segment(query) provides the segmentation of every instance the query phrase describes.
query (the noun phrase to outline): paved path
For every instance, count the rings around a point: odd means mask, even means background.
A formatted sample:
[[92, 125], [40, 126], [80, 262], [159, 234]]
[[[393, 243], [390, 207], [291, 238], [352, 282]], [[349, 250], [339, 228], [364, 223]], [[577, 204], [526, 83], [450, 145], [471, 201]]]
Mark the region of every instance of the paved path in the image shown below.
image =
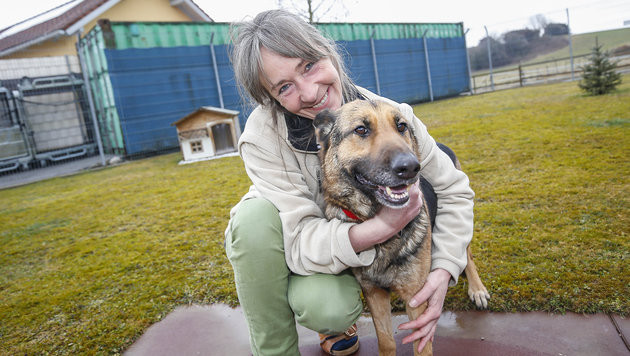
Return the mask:
[[[99, 167], [102, 167], [100, 155], [90, 157], [52, 164], [42, 168], [34, 168], [17, 172], [5, 173], [0, 174], [0, 189], [10, 188], [32, 183], [48, 179], [75, 174], [82, 171]], [[115, 156], [107, 155], [105, 157], [106, 161]]]
[[[602, 314], [582, 315], [571, 313], [556, 315], [539, 312], [510, 314], [481, 311], [466, 312], [445, 312], [440, 319], [434, 342], [434, 355], [490, 356], [495, 355], [521, 356], [538, 355], [561, 356], [630, 355], [624, 340], [630, 337], [630, 319]], [[161, 321], [150, 327], [141, 338], [134, 343], [125, 354], [129, 356], [192, 355], [251, 355], [245, 321], [241, 308], [233, 309], [223, 305], [180, 307]], [[362, 316], [358, 322], [361, 345], [357, 356], [378, 355], [375, 333], [369, 316]], [[301, 353], [305, 356], [324, 355], [320, 350], [316, 333], [298, 326]], [[408, 332], [399, 332], [394, 335], [398, 345], [398, 355], [413, 355], [411, 345], [401, 345], [401, 340]], [[394, 320], [395, 328], [407, 319], [405, 315], [395, 315]]]

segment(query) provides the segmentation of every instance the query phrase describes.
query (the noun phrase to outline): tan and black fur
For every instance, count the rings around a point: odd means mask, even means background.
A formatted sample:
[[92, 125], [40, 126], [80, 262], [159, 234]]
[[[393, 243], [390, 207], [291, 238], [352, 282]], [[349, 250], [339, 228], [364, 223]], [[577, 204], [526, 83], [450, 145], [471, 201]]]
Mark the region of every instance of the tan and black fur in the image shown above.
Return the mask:
[[[381, 206], [402, 207], [408, 202], [407, 187], [418, 180], [420, 167], [417, 138], [411, 125], [396, 108], [382, 101], [357, 100], [343, 106], [337, 111], [326, 111], [319, 114], [314, 121], [320, 152], [322, 189], [327, 203], [326, 214], [328, 218], [352, 220], [342, 209], [352, 212], [361, 221], [373, 217]], [[414, 321], [428, 307], [425, 303], [416, 308], [409, 307], [407, 303], [423, 286], [430, 270], [431, 260], [431, 223], [426, 202], [420, 214], [415, 218], [396, 236], [375, 246], [376, 254], [374, 262], [369, 266], [352, 269], [362, 287], [364, 296], [372, 315], [377, 335], [380, 355], [395, 355], [395, 343], [392, 331], [390, 297], [390, 291], [394, 292], [406, 302], [409, 319]], [[474, 292], [488, 297], [487, 292], [479, 278], [469, 253], [469, 263], [465, 273]], [[432, 345], [429, 341], [420, 355], [432, 355]], [[417, 354], [418, 341], [414, 345], [414, 352]]]

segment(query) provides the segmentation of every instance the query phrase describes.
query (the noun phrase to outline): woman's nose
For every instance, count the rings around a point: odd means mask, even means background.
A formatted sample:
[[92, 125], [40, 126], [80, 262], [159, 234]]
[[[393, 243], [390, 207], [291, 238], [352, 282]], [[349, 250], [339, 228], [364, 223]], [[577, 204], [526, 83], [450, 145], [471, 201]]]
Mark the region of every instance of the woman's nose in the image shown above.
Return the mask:
[[314, 104], [317, 99], [317, 85], [316, 85], [312, 83], [303, 83], [300, 87], [300, 97], [302, 102], [307, 103]]

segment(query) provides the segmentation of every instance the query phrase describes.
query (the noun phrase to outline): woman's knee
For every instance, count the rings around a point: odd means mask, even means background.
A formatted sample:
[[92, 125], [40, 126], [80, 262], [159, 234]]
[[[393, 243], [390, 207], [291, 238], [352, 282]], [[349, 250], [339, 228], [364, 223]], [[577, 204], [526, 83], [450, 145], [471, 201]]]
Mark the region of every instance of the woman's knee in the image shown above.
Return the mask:
[[333, 334], [343, 332], [357, 320], [363, 308], [360, 296], [360, 286], [350, 271], [337, 275], [318, 274], [310, 276], [303, 276], [291, 275], [289, 285], [289, 302], [299, 323], [308, 328], [324, 334]]
[[253, 198], [241, 202], [235, 214], [230, 221], [229, 235], [230, 234], [232, 246], [235, 245], [250, 249], [264, 248], [271, 245], [282, 245], [282, 227], [278, 211], [272, 203], [265, 199], [261, 198]]
[[246, 200], [240, 203], [237, 211], [231, 220], [226, 238], [226, 248], [229, 259], [233, 262], [240, 259], [257, 260], [280, 260], [284, 264], [284, 254], [282, 230], [282, 225], [280, 220], [278, 211], [273, 204], [265, 199], [259, 198], [255, 198]]

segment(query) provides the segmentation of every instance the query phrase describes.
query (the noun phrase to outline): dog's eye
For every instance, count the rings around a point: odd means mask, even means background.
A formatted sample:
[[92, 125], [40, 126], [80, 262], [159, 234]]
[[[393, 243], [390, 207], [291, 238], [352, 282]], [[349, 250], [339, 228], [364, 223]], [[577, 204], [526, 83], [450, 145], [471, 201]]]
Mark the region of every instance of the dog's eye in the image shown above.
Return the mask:
[[397, 128], [398, 132], [403, 133], [407, 130], [407, 124], [403, 122], [399, 122], [397, 125]]
[[360, 126], [354, 129], [355, 133], [356, 133], [361, 136], [365, 136], [367, 135], [369, 131], [368, 130], [365, 126]]

